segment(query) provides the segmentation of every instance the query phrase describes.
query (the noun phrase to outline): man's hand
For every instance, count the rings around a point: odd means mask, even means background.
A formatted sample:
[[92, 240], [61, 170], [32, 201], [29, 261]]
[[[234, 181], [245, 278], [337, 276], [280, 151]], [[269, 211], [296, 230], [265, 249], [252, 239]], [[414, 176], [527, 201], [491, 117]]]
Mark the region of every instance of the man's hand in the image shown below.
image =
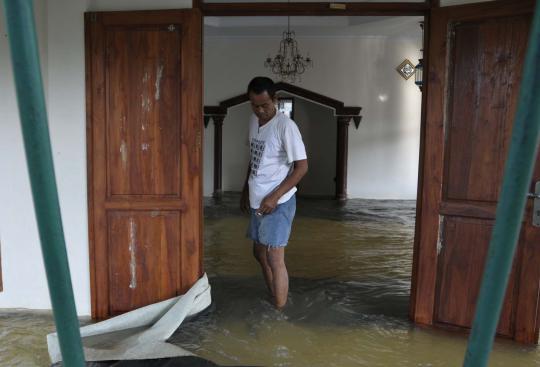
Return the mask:
[[277, 193], [275, 191], [274, 192], [270, 194], [263, 199], [259, 208], [257, 211], [257, 213], [265, 214], [269, 214], [274, 211], [278, 204], [279, 196], [275, 194]]

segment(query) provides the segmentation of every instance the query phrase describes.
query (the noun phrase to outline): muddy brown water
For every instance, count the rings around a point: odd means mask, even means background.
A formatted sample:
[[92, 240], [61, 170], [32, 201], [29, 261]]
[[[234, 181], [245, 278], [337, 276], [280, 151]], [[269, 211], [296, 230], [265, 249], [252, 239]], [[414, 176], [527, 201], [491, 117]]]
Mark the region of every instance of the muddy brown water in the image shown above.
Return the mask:
[[[417, 367], [458, 366], [462, 364], [467, 341], [465, 334], [417, 327], [407, 320], [414, 228], [415, 201], [389, 201], [349, 200], [344, 206], [330, 200], [299, 199], [293, 234], [286, 253], [290, 279], [290, 295], [288, 305], [282, 313], [272, 307], [258, 266], [251, 254], [251, 244], [245, 237], [247, 219], [237, 209], [238, 195], [228, 194], [219, 203], [209, 198], [205, 202], [205, 266], [212, 288], [213, 305], [201, 315], [183, 324], [170, 341], [214, 362], [225, 365], [290, 366], [304, 367], [327, 366], [413, 366]], [[51, 314], [46, 312], [0, 311], [0, 366], [48, 366], [45, 335], [54, 330]], [[506, 340], [496, 340], [489, 366], [519, 367], [540, 366], [540, 348], [523, 346]]]

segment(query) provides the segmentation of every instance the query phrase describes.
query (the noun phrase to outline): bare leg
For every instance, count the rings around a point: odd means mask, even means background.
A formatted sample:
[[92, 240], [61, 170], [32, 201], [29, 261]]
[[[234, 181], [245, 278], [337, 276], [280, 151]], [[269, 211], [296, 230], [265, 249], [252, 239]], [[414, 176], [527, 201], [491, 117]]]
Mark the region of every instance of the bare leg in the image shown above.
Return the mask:
[[288, 274], [285, 263], [285, 247], [280, 247], [278, 248], [270, 248], [267, 252], [268, 263], [271, 269], [273, 277], [274, 295], [274, 300], [276, 308], [280, 309], [284, 307], [287, 301], [289, 281]]
[[258, 243], [254, 242], [253, 245], [253, 253], [256, 260], [260, 263], [265, 280], [267, 286], [272, 296], [275, 297], [273, 282], [273, 277], [271, 268], [269, 265], [267, 257], [267, 247]]

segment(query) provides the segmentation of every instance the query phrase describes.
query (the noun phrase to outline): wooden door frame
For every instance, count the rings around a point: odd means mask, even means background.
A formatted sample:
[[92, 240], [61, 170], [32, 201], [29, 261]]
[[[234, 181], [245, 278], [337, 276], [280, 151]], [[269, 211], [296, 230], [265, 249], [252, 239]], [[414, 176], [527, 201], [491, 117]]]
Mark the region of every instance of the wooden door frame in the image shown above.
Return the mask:
[[[438, 11], [439, 0], [427, 0], [421, 3], [367, 3], [363, 2], [345, 3], [345, 9], [334, 9], [330, 3], [205, 3], [201, 0], [193, 0], [193, 10], [199, 9], [203, 16], [423, 16], [425, 24], [424, 37], [424, 83], [422, 95], [419, 158], [415, 231], [409, 316], [415, 323], [431, 325], [433, 322], [436, 268], [437, 264], [436, 251], [420, 251], [420, 242], [429, 240], [421, 236], [421, 228], [430, 228], [430, 239], [438, 234], [439, 223], [434, 223], [428, 215], [438, 208], [442, 186], [429, 184], [424, 174], [426, 166], [430, 166], [437, 157], [425, 157], [425, 146], [428, 141], [432, 144], [440, 143], [441, 126], [438, 134], [426, 134], [426, 123], [429, 112], [426, 104], [429, 91], [429, 78], [430, 58], [444, 56], [433, 54], [429, 47], [432, 30], [436, 25], [430, 25], [431, 11]], [[88, 185], [93, 184], [92, 137], [91, 123], [92, 119], [92, 74], [89, 68], [92, 49], [90, 42], [89, 29], [94, 13], [85, 13], [86, 66], [86, 97], [87, 143]], [[92, 311], [93, 318], [99, 314], [96, 296], [94, 232], [94, 223], [93, 193], [88, 190], [88, 201]], [[501, 7], [512, 7], [517, 5], [535, 3], [531, 0], [499, 0], [491, 2], [453, 6], [467, 11], [479, 7], [488, 7], [495, 12]], [[419, 273], [431, 270], [434, 278], [426, 283], [419, 280]], [[151, 12], [170, 13], [176, 10], [160, 10]], [[201, 247], [200, 268], [202, 269], [203, 256]], [[199, 230], [202, 238], [202, 226]], [[202, 117], [202, 102], [200, 114]], [[430, 169], [430, 176], [434, 173]]]
[[[344, 8], [337, 9], [329, 3], [206, 3], [202, 0], [194, 0], [194, 5], [200, 8], [204, 16], [390, 16], [424, 16], [424, 42], [423, 46], [424, 78], [421, 108], [420, 138], [415, 230], [409, 312], [409, 318], [418, 324], [433, 325], [437, 261], [436, 247], [439, 223], [430, 219], [440, 203], [442, 185], [430, 185], [425, 174], [433, 175], [433, 171], [426, 172], [425, 167], [430, 167], [435, 159], [441, 157], [426, 156], [426, 144], [442, 144], [442, 125], [438, 135], [431, 132], [427, 133], [426, 125], [428, 116], [427, 98], [429, 93], [430, 59], [437, 57], [445, 57], [445, 55], [437, 55], [429, 47], [433, 27], [441, 26], [430, 23], [432, 11], [442, 12], [449, 7], [440, 7], [440, 0], [427, 0], [421, 3], [368, 3], [364, 2], [344, 3]], [[495, 14], [501, 9], [517, 6], [534, 6], [534, 0], [496, 0], [494, 1], [457, 5], [451, 7], [466, 12], [476, 9], [488, 9]], [[430, 252], [421, 251], [421, 241], [428, 241], [421, 236], [422, 228], [428, 228], [434, 245]], [[430, 272], [434, 276], [426, 283], [426, 278], [418, 276], [424, 272]]]
[[[423, 209], [423, 189], [425, 157], [426, 127], [427, 108], [426, 107], [429, 84], [428, 80], [430, 60], [429, 44], [430, 36], [430, 22], [431, 10], [440, 7], [439, 0], [427, 0], [423, 3], [367, 3], [363, 2], [353, 3], [346, 3], [347, 9], [343, 10], [330, 9], [330, 3], [205, 3], [201, 0], [194, 0], [194, 4], [200, 7], [204, 16], [295, 16], [299, 15], [326, 16], [424, 16], [423, 58], [424, 70], [424, 79], [422, 88], [418, 177], [417, 186], [415, 233], [413, 247], [413, 261], [411, 285], [409, 315], [411, 320], [416, 321], [416, 307], [418, 272], [418, 268], [421, 224], [420, 220]], [[506, 0], [497, 0], [492, 3], [499, 4]]]
[[[115, 19], [115, 24], [137, 24], [142, 25], [155, 23], [155, 16], [159, 16], [161, 21], [167, 23], [180, 22], [187, 25], [185, 36], [182, 40], [182, 49], [195, 51], [183, 53], [181, 67], [182, 90], [199, 90], [200, 94], [182, 94], [180, 103], [183, 107], [180, 119], [187, 122], [182, 127], [182, 135], [189, 124], [190, 135], [186, 134], [181, 138], [196, 142], [193, 147], [183, 142], [180, 145], [181, 155], [192, 156], [191, 163], [182, 168], [182, 181], [187, 180], [192, 176], [199, 180], [198, 185], [181, 184], [183, 188], [189, 188], [181, 194], [187, 198], [192, 198], [191, 202], [183, 203], [187, 207], [197, 207], [199, 215], [196, 219], [201, 225], [197, 226], [190, 223], [182, 226], [184, 235], [191, 241], [194, 237], [199, 239], [199, 244], [193, 244], [189, 251], [181, 251], [182, 263], [186, 266], [185, 273], [181, 274], [178, 294], [183, 293], [189, 289], [193, 283], [203, 275], [203, 225], [202, 194], [203, 190], [202, 169], [202, 131], [203, 127], [202, 116], [203, 87], [202, 82], [202, 14], [196, 9], [156, 10], [109, 12], [88, 12], [84, 14], [85, 34], [86, 114], [87, 171], [88, 219], [90, 277], [91, 299], [91, 315], [93, 319], [102, 319], [110, 316], [108, 293], [108, 285], [104, 286], [96, 269], [99, 258], [96, 247], [96, 226], [103, 226], [103, 221], [98, 212], [98, 198], [93, 189], [96, 178], [105, 174], [97, 166], [94, 149], [94, 120], [104, 119], [103, 95], [105, 86], [100, 83], [103, 77], [101, 68], [95, 69], [93, 63], [94, 55], [99, 55], [100, 39], [93, 41], [92, 32], [102, 36], [101, 32], [95, 32], [94, 27], [99, 27], [99, 22], [108, 23], [110, 15], [115, 16], [122, 15], [122, 20]], [[184, 75], [189, 75], [186, 69], [188, 64], [196, 65], [196, 70], [190, 70], [191, 75], [200, 75], [201, 84], [197, 89], [197, 78], [182, 79]], [[199, 255], [197, 265], [186, 258]], [[194, 171], [200, 172], [199, 176], [189, 174]], [[199, 100], [195, 104], [187, 102], [194, 99]], [[105, 61], [100, 60], [100, 65]]]
[[[426, 50], [427, 62], [425, 75], [429, 76], [425, 81], [426, 88], [423, 99], [421, 142], [421, 155], [419, 178], [418, 204], [422, 207], [417, 213], [410, 308], [410, 317], [415, 323], [427, 325], [434, 325], [438, 261], [437, 244], [439, 237], [439, 210], [443, 187], [443, 180], [434, 183], [432, 177], [443, 177], [444, 163], [444, 116], [440, 116], [436, 111], [444, 110], [445, 92], [446, 83], [438, 80], [439, 75], [434, 75], [429, 72], [429, 61], [437, 64], [439, 70], [445, 70], [447, 54], [443, 54], [437, 49], [429, 49], [430, 39], [433, 34], [439, 38], [433, 40], [433, 44], [440, 45], [446, 43], [447, 25], [452, 19], [461, 20], [472, 20], [479, 19], [489, 16], [505, 15], [510, 8], [516, 13], [530, 13], [534, 0], [521, 0], [509, 1], [502, 0], [498, 1], [452, 6], [452, 12], [444, 13], [445, 8], [432, 9], [432, 13], [438, 13], [447, 20], [438, 24], [426, 24]], [[431, 152], [426, 156], [425, 145], [440, 147], [435, 154]], [[425, 167], [429, 167], [429, 177], [424, 175]], [[426, 129], [428, 119], [432, 122], [429, 129]], [[431, 106], [426, 103], [429, 94]], [[437, 103], [437, 108], [432, 106]], [[421, 228], [425, 228], [424, 234]]]
[[233, 2], [225, 3], [205, 3], [204, 0], [195, 0], [192, 5], [199, 7], [202, 11], [204, 16], [404, 16], [425, 15], [433, 7], [439, 7], [439, 0], [426, 0], [423, 2], [352, 2], [341, 3], [331, 2], [293, 2], [287, 3], [277, 2], [255, 3], [237, 3]]
[[[350, 16], [354, 15], [405, 16], [411, 16], [418, 15], [428, 17], [430, 7], [437, 6], [438, 0], [427, 0], [422, 3], [347, 3], [344, 9], [331, 9], [331, 3], [236, 3], [206, 4], [201, 0], [192, 0], [193, 11], [201, 11], [201, 19], [205, 16], [240, 16], [271, 15], [276, 16], [299, 15]], [[94, 174], [94, 168], [92, 144], [93, 140], [92, 131], [92, 121], [95, 117], [93, 111], [95, 97], [94, 92], [93, 73], [91, 65], [93, 50], [90, 34], [91, 27], [96, 18], [111, 12], [87, 12], [85, 16], [85, 47], [86, 79], [86, 109], [87, 131], [87, 183], [89, 188], [93, 186]], [[99, 305], [95, 266], [96, 261], [95, 236], [95, 223], [94, 193], [88, 189], [89, 243], [90, 270], [91, 290], [92, 317], [99, 318], [108, 313]], [[180, 10], [160, 10], [128, 11], [122, 12], [137, 17], [141, 23], [145, 23], [144, 14], [162, 14], [170, 16], [188, 9]], [[203, 257], [201, 254], [199, 261], [202, 272]], [[198, 115], [202, 115], [202, 103]], [[199, 63], [202, 73], [202, 59]], [[202, 226], [199, 230], [202, 240]], [[202, 214], [202, 201], [200, 201], [201, 211]], [[202, 193], [202, 179], [200, 183]]]

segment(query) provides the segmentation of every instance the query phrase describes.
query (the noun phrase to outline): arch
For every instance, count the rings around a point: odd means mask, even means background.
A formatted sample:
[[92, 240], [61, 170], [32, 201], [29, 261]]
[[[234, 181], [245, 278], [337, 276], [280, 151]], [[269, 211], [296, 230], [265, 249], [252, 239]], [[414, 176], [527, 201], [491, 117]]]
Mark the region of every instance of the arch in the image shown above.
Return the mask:
[[[354, 107], [346, 106], [343, 102], [303, 88], [284, 82], [278, 82], [276, 85], [276, 92], [285, 92], [292, 95], [297, 96], [332, 109], [336, 118], [337, 137], [336, 148], [336, 173], [335, 180], [336, 184], [335, 193], [335, 198], [339, 200], [345, 200], [347, 197], [347, 168], [348, 146], [348, 128], [351, 120], [353, 120], [357, 130], [362, 118], [360, 115], [361, 107]], [[223, 122], [230, 108], [249, 101], [248, 95], [245, 93], [239, 95], [225, 100], [221, 102], [216, 106], [204, 106], [204, 123], [206, 129], [211, 119], [214, 123], [214, 129], [215, 133], [214, 144], [214, 188], [213, 197], [219, 197], [222, 192], [222, 136]]]

